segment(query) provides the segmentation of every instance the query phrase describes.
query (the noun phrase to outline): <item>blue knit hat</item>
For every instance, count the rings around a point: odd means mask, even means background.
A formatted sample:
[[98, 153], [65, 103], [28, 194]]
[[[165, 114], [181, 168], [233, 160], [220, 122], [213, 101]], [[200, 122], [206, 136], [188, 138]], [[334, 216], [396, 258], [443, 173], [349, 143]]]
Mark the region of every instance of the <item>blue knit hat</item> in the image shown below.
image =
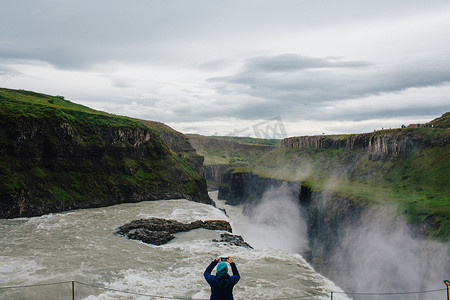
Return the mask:
[[228, 268], [226, 263], [224, 262], [220, 262], [217, 266], [217, 270], [216, 270], [218, 275], [224, 275], [228, 273]]

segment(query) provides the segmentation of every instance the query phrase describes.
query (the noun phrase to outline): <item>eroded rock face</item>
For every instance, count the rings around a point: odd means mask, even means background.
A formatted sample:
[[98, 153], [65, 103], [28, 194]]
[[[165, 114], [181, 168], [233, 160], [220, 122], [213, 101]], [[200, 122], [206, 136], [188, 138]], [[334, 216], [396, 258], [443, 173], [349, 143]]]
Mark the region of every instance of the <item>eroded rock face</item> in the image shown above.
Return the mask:
[[[86, 123], [54, 117], [46, 119], [20, 118], [11, 119], [0, 115], [0, 176], [4, 176], [0, 185], [0, 218], [29, 217], [75, 209], [108, 206], [122, 203], [168, 199], [186, 199], [203, 203], [213, 204], [207, 193], [206, 180], [203, 175], [203, 160], [190, 145], [186, 137], [165, 125], [159, 125], [159, 131], [135, 122], [127, 127], [114, 125], [112, 116], [105, 119], [105, 124]], [[149, 121], [145, 124], [157, 127]]]
[[129, 232], [126, 236], [130, 239], [140, 240], [141, 241], [148, 244], [161, 245], [166, 243], [175, 238], [175, 236], [166, 231], [153, 231], [143, 228], [139, 228]]
[[292, 137], [282, 140], [281, 146], [285, 148], [306, 149], [312, 149], [316, 150], [323, 149], [362, 149], [369, 153], [372, 159], [376, 160], [382, 157], [408, 154], [432, 146], [444, 146], [448, 144], [448, 139], [436, 139], [430, 134], [426, 135], [409, 129], [398, 129], [400, 130], [382, 131], [372, 133], [328, 136], [308, 136]]
[[237, 235], [227, 234], [228, 233], [223, 233], [219, 236], [221, 236], [221, 240], [212, 240], [215, 242], [230, 244], [234, 246], [238, 246], [247, 248], [252, 249], [254, 248], [251, 246], [246, 242], [244, 240], [241, 236]]
[[151, 218], [149, 219], [141, 219], [132, 221], [120, 227], [116, 233], [120, 235], [126, 236], [130, 239], [134, 239], [139, 240], [145, 243], [156, 245], [162, 245], [175, 238], [174, 233], [190, 231], [190, 230], [202, 228], [210, 230], [217, 230], [226, 231], [231, 233], [232, 231], [231, 225], [227, 221], [221, 220], [209, 220], [205, 221], [199, 220], [186, 224], [174, 220], [170, 220], [159, 218]]
[[292, 197], [297, 197], [300, 187], [302, 183], [299, 181], [290, 181], [271, 178], [263, 178], [248, 172], [229, 172], [227, 178], [224, 174], [224, 183], [228, 183], [220, 187], [218, 195], [218, 199], [222, 200], [226, 200], [226, 204], [233, 205], [245, 204], [247, 206], [254, 206], [263, 197], [264, 193], [272, 189], [277, 189], [282, 188], [287, 191], [291, 191]]
[[227, 221], [221, 220], [212, 220], [204, 221], [198, 220], [187, 224], [179, 222], [174, 220], [170, 220], [159, 218], [152, 218], [148, 219], [141, 219], [132, 221], [120, 227], [117, 233], [123, 235], [133, 230], [137, 229], [142, 228], [146, 229], [150, 231], [166, 231], [170, 233], [184, 232], [187, 231], [200, 228], [203, 228], [211, 230], [221, 230], [225, 231], [232, 232], [231, 226]]

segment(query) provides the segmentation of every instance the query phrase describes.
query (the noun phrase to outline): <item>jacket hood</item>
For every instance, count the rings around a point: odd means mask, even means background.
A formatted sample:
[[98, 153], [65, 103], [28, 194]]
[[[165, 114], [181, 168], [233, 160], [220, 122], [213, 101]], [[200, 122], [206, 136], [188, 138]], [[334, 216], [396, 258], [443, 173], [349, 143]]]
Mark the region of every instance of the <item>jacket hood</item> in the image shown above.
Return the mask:
[[216, 276], [217, 280], [217, 283], [221, 288], [225, 288], [229, 286], [230, 284], [230, 280], [229, 282], [230, 275], [228, 274], [224, 274], [226, 275], [220, 275]]

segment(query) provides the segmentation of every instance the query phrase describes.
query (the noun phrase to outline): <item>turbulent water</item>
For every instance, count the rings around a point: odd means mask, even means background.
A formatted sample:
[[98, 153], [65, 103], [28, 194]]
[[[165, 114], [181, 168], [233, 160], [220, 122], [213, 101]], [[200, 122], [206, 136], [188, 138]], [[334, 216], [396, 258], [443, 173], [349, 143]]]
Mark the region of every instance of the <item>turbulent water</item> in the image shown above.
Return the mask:
[[[185, 200], [166, 200], [73, 211], [37, 217], [8, 220], [0, 220], [0, 287], [7, 287], [64, 282], [59, 284], [30, 287], [0, 289], [0, 299], [70, 299], [72, 294], [72, 281], [74, 281], [75, 299], [161, 299], [165, 298], [209, 299], [210, 290], [202, 275], [206, 267], [216, 257], [225, 255], [234, 258], [242, 278], [234, 290], [235, 299], [271, 299], [291, 297], [303, 297], [307, 299], [330, 299], [330, 291], [343, 292], [336, 285], [313, 270], [295, 250], [301, 246], [296, 242], [287, 228], [275, 229], [268, 223], [266, 227], [256, 226], [235, 207], [226, 207], [228, 216], [215, 207]], [[174, 240], [162, 246], [153, 246], [113, 234], [118, 227], [133, 219], [159, 217], [185, 222], [216, 219], [229, 220], [235, 234], [240, 234], [256, 249], [250, 249], [214, 242], [213, 239], [220, 239], [220, 232], [199, 229], [177, 234]], [[349, 299], [344, 294], [336, 293], [332, 299]], [[212, 192], [212, 199], [218, 195]], [[220, 201], [217, 206], [225, 206]]]

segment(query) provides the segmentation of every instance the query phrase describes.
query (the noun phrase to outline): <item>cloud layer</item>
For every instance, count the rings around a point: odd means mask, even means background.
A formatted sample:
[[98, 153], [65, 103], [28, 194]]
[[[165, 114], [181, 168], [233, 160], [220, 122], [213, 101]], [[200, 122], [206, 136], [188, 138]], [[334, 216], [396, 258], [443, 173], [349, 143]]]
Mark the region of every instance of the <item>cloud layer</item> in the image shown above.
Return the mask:
[[371, 3], [349, 0], [336, 2], [272, 1], [148, 1], [138, 0], [131, 3], [103, 1], [17, 1], [4, 4], [0, 16], [0, 87], [29, 89], [50, 94], [64, 95], [73, 101], [110, 112], [165, 122], [184, 132], [228, 134], [274, 118], [282, 119], [289, 135], [353, 132], [400, 125], [400, 123], [427, 121], [450, 110], [450, 78], [450, 4], [446, 1], [410, 1], [402, 3], [383, 1]]
[[[273, 108], [277, 106], [278, 112], [290, 120], [295, 119], [295, 115], [306, 112], [312, 113], [313, 119], [328, 119], [351, 118], [351, 114], [360, 112], [367, 117], [378, 118], [384, 116], [395, 108], [383, 102], [384, 109], [377, 108], [371, 112], [365, 111], [359, 106], [356, 112], [350, 109], [347, 113], [335, 110], [336, 114], [324, 113], [327, 106], [334, 106], [342, 104], [344, 100], [350, 100], [360, 99], [392, 93], [400, 93], [412, 88], [424, 88], [434, 86], [441, 86], [450, 82], [450, 60], [405, 62], [391, 65], [383, 65], [360, 61], [346, 61], [334, 58], [316, 58], [306, 57], [294, 54], [284, 54], [275, 56], [258, 57], [247, 59], [239, 71], [229, 76], [215, 77], [208, 80], [216, 84], [217, 91], [224, 94], [245, 95], [251, 98], [263, 99], [242, 112], [242, 118], [251, 118], [255, 115], [268, 115]], [[435, 108], [438, 112], [448, 108], [449, 102], [444, 101]], [[405, 114], [411, 113], [411, 107], [402, 107]], [[361, 119], [361, 115], [355, 118]], [[403, 114], [396, 112], [399, 116]]]

